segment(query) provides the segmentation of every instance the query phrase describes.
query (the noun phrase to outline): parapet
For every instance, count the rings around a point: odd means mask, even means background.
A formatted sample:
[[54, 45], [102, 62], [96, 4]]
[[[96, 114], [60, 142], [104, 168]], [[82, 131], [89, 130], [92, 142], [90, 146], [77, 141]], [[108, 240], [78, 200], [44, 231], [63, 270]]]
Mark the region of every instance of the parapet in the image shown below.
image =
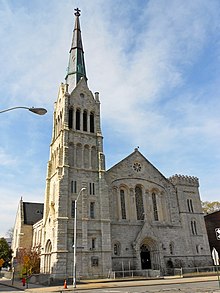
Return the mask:
[[174, 185], [183, 185], [194, 186], [199, 187], [199, 180], [198, 178], [193, 176], [181, 175], [176, 174], [172, 176], [167, 179]]

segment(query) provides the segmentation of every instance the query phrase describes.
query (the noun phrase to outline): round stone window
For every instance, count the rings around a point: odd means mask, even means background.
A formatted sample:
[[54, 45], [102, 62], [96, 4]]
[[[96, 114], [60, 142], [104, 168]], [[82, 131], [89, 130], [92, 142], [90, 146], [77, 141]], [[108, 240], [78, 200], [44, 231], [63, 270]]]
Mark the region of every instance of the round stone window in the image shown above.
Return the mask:
[[141, 164], [137, 162], [136, 161], [133, 165], [133, 170], [137, 172], [140, 172], [142, 168]]

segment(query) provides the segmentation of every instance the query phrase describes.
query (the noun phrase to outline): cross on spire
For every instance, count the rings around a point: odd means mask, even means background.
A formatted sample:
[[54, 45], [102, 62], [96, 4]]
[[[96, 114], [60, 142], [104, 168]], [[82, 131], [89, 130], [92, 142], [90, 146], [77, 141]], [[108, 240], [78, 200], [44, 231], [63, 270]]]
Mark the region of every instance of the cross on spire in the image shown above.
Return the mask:
[[80, 16], [80, 14], [81, 10], [78, 8], [74, 9], [76, 11], [75, 14], [74, 12], [75, 16]]

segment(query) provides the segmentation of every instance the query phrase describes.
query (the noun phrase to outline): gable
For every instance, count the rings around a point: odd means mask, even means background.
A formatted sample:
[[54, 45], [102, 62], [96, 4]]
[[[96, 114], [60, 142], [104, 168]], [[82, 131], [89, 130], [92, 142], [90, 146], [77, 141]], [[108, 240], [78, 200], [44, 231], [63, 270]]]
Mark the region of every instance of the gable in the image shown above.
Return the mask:
[[72, 106], [85, 108], [84, 107], [92, 106], [91, 107], [97, 102], [92, 93], [88, 87], [87, 83], [85, 78], [81, 78], [81, 79], [72, 92], [71, 92], [69, 100], [69, 105]]
[[112, 181], [125, 178], [128, 179], [142, 179], [157, 183], [161, 182], [162, 181], [168, 181], [163, 174], [146, 159], [138, 150], [139, 149], [134, 149], [136, 150], [124, 159], [115, 165], [106, 172], [107, 174], [107, 178], [111, 178], [111, 182]]

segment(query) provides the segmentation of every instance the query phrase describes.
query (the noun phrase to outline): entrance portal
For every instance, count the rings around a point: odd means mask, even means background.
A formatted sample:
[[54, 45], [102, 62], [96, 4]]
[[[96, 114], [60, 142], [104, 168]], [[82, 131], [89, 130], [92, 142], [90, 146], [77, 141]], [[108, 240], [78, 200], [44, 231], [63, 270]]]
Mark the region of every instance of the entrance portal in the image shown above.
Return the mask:
[[151, 269], [151, 265], [150, 252], [145, 244], [143, 244], [140, 248], [141, 254], [140, 252], [141, 262], [141, 268], [144, 269]]

